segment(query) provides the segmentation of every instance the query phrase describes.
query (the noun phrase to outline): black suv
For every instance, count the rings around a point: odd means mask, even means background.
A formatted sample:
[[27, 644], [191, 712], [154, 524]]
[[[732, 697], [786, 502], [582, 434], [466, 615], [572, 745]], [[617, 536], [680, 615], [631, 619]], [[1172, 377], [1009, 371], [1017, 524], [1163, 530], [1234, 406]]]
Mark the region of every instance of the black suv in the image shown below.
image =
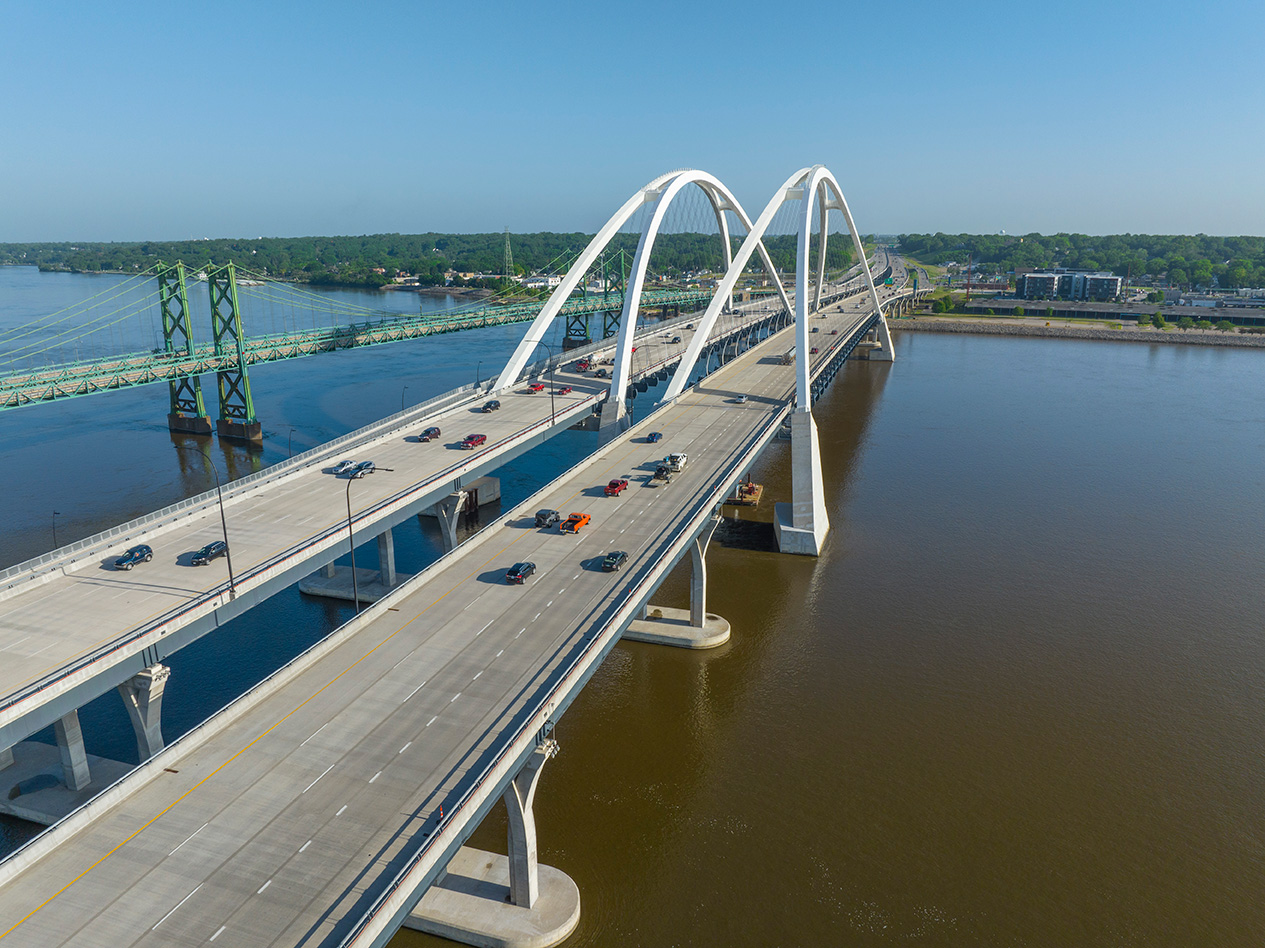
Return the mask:
[[422, 442], [428, 442], [439, 439], [441, 435], [441, 431], [439, 427], [432, 426], [423, 430], [417, 439]]
[[194, 553], [191, 562], [194, 566], [204, 565], [208, 565], [210, 561], [227, 553], [228, 549], [227, 544], [221, 540], [217, 540], [208, 544]]
[[535, 523], [536, 527], [546, 528], [560, 522], [561, 518], [559, 511], [550, 509], [540, 509], [535, 516]]
[[510, 584], [523, 584], [526, 578], [532, 575], [536, 570], [536, 565], [531, 562], [520, 562], [513, 565], [506, 573], [506, 581]]
[[614, 551], [607, 554], [603, 560], [602, 565], [602, 569], [609, 572], [620, 570], [626, 562], [628, 558], [628, 553], [623, 551]]
[[482, 407], [481, 411], [487, 413], [499, 410], [501, 408], [501, 404], [499, 400], [494, 399], [486, 402]]
[[114, 569], [129, 570], [139, 562], [149, 562], [152, 558], [152, 548], [147, 545], [138, 545], [129, 549], [114, 561]]

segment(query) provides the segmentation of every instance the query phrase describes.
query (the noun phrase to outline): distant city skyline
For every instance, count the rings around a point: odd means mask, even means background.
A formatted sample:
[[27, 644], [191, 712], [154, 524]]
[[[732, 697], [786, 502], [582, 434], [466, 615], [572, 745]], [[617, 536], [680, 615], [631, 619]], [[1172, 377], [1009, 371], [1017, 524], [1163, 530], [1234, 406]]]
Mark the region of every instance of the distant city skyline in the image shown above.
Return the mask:
[[530, 9], [506, 4], [381, 4], [356, 20], [345, 6], [320, 1], [294, 9], [229, 0], [209, 20], [198, 7], [163, 4], [28, 6], [6, 10], [7, 49], [0, 70], [7, 95], [0, 114], [0, 242], [146, 240], [379, 233], [593, 231], [636, 189], [662, 171], [693, 165], [721, 177], [753, 215], [792, 170], [821, 161], [837, 174], [862, 232], [1257, 234], [1265, 233], [1265, 120], [1254, 62], [1234, 44], [1265, 33], [1265, 7], [1233, 0], [1165, 8], [1129, 0], [1098, 5], [1076, 0], [1033, 7], [992, 2], [892, 7], [814, 4], [781, 19], [749, 0], [708, 7], [652, 2], [625, 9], [566, 3]]

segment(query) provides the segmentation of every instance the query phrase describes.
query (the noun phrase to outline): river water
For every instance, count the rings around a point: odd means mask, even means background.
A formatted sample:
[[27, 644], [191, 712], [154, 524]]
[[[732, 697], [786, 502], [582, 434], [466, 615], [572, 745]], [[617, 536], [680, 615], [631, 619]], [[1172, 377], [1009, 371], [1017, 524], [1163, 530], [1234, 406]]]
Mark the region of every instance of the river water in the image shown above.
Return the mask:
[[[628, 644], [616, 650], [558, 726], [562, 752], [545, 770], [536, 802], [541, 859], [570, 873], [581, 889], [584, 915], [570, 945], [1258, 946], [1265, 943], [1265, 734], [1261, 717], [1265, 700], [1265, 420], [1262, 352], [1194, 347], [899, 333], [895, 365], [851, 363], [816, 408], [833, 533], [817, 561], [775, 554], [767, 525], [743, 522], [722, 528], [708, 553], [709, 608], [733, 622], [732, 642], [707, 654]], [[4, 564], [49, 547], [42, 510], [62, 510], [69, 538], [204, 487], [199, 468], [181, 469], [165, 428], [166, 390], [155, 387], [2, 414]], [[265, 366], [251, 375], [268, 439], [262, 454], [216, 446], [240, 473], [285, 456], [289, 425], [305, 447], [398, 408], [400, 386], [419, 399], [465, 381], [476, 360], [503, 361], [521, 326]], [[284, 593], [173, 658], [163, 726], [169, 739], [336, 623], [344, 609]], [[571, 432], [501, 471], [508, 505], [592, 447], [592, 436]], [[83, 712], [90, 750], [134, 760], [135, 748], [118, 697], [109, 694]], [[415, 568], [438, 551], [437, 530], [397, 529], [402, 570]], [[789, 495], [789, 451], [775, 443], [754, 474], [777, 500]], [[504, 819], [496, 812], [475, 835], [475, 845], [503, 848]], [[687, 576], [678, 570], [656, 601], [684, 605]], [[226, 668], [216, 657], [248, 641], [250, 666]], [[0, 269], [0, 317], [21, 296]], [[30, 833], [23, 824], [6, 823], [6, 848]], [[401, 932], [397, 946], [448, 944]]]

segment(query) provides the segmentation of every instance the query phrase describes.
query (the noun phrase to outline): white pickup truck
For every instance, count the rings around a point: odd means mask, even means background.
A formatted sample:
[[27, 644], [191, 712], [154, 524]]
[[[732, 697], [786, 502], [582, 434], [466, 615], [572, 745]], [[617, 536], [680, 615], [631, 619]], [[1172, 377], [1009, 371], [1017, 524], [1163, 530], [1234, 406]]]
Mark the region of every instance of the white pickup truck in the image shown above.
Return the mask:
[[674, 473], [680, 472], [686, 465], [688, 458], [686, 454], [682, 453], [672, 453], [665, 458], [663, 463]]

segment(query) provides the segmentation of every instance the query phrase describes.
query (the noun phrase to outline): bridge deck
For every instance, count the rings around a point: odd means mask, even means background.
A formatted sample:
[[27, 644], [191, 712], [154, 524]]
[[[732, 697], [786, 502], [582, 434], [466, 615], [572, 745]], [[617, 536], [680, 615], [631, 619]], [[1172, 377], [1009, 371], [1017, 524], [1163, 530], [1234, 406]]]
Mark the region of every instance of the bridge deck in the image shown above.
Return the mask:
[[[667, 433], [661, 444], [642, 444], [643, 422], [514, 512], [507, 523], [488, 529], [380, 606], [381, 612], [283, 686], [194, 748], [171, 747], [155, 761], [166, 768], [58, 847], [36, 841], [14, 861], [37, 860], [0, 889], [0, 918], [19, 921], [9, 934], [14, 945], [188, 945], [222, 936], [231, 945], [339, 945], [435, 825], [438, 806], [454, 803], [498, 749], [523, 736], [524, 712], [552, 686], [569, 660], [598, 634], [609, 648], [620, 631], [615, 618], [641, 580], [664, 565], [662, 555], [680, 536], [689, 512], [723, 498], [755, 440], [768, 437], [793, 388], [792, 367], [780, 365], [783, 336], [733, 362], [654, 416], [652, 426]], [[594, 522], [576, 537], [534, 529], [526, 519], [537, 504], [590, 512]], [[691, 455], [684, 473], [665, 488], [647, 486], [651, 464], [669, 450]], [[521, 558], [536, 562], [540, 571], [524, 588], [504, 585], [504, 569]], [[836, 312], [820, 325], [840, 328], [839, 345], [867, 311]], [[604, 574], [596, 564], [612, 548], [632, 554], [623, 573]], [[597, 496], [608, 478], [631, 475], [632, 487], [617, 499]], [[753, 396], [744, 406], [731, 403], [739, 391]]]

